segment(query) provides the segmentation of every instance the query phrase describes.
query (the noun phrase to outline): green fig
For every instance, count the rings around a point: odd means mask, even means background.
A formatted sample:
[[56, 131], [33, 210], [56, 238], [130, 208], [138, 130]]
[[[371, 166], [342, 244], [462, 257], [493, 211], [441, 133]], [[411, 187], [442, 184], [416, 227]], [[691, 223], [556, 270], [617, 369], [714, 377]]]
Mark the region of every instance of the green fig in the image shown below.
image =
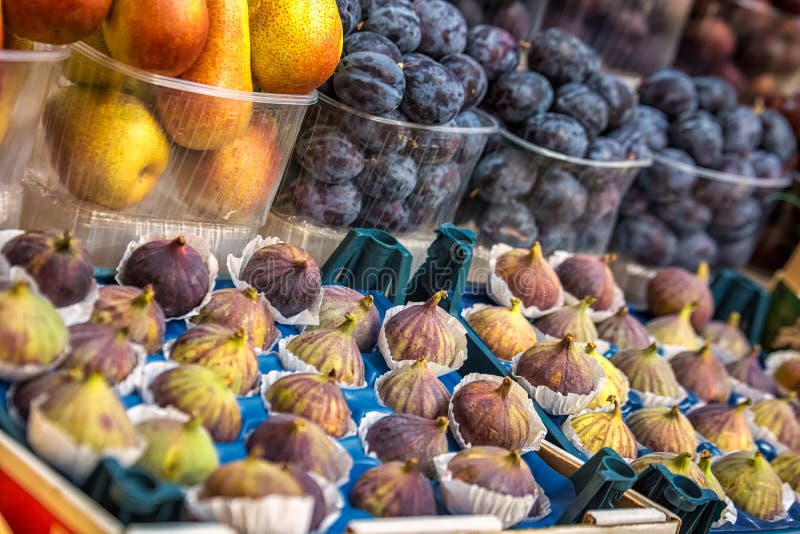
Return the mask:
[[69, 354], [63, 364], [63, 368], [81, 368], [86, 375], [97, 371], [104, 376], [110, 385], [118, 384], [128, 377], [139, 363], [139, 355], [129, 342], [127, 329], [115, 330], [104, 324], [84, 323], [69, 327], [70, 345]]
[[661, 343], [667, 345], [675, 345], [682, 346], [690, 350], [696, 350], [700, 348], [696, 333], [691, 322], [691, 317], [692, 311], [697, 307], [696, 303], [691, 303], [684, 306], [679, 312], [656, 318], [647, 323], [647, 330]]
[[699, 399], [709, 402], [726, 402], [732, 391], [732, 385], [725, 367], [712, 353], [710, 344], [706, 343], [702, 348], [696, 351], [684, 351], [674, 356], [669, 362], [680, 384], [695, 393]]
[[604, 387], [589, 404], [587, 408], [594, 408], [599, 407], [605, 404], [609, 396], [613, 396], [618, 399], [622, 406], [627, 402], [630, 388], [629, 383], [627, 378], [609, 359], [597, 352], [595, 344], [590, 342], [586, 344], [585, 352], [599, 364], [605, 373], [606, 379]]
[[703, 406], [689, 413], [688, 417], [697, 432], [720, 448], [726, 451], [735, 451], [751, 449], [755, 444], [744, 412], [751, 405], [749, 400], [731, 408], [726, 404], [714, 403]]
[[757, 426], [767, 428], [780, 443], [792, 450], [800, 450], [800, 427], [792, 404], [794, 395], [780, 399], [764, 399], [755, 403], [751, 408], [754, 418], [754, 422]]
[[167, 418], [149, 419], [135, 426], [136, 430], [147, 440], [147, 448], [136, 466], [160, 478], [187, 486], [201, 483], [219, 464], [213, 440], [199, 419], [191, 419], [185, 422]]
[[325, 328], [304, 332], [288, 341], [286, 345], [286, 350], [324, 375], [332, 374], [339, 382], [353, 386], [361, 387], [365, 385], [364, 363], [356, 340], [354, 335], [357, 324], [356, 316], [348, 313], [342, 322], [334, 328]]
[[521, 312], [521, 300], [512, 297], [510, 309], [500, 306], [489, 306], [471, 314], [465, 319], [494, 355], [503, 360], [510, 361], [517, 355], [536, 343], [536, 333], [532, 325]]
[[398, 413], [408, 413], [431, 419], [447, 415], [450, 399], [450, 393], [444, 385], [429, 368], [426, 360], [420, 358], [414, 364], [400, 367], [382, 376], [376, 384], [376, 391], [381, 402], [389, 408]]
[[772, 462], [772, 467], [782, 481], [789, 484], [795, 492], [800, 492], [800, 452], [793, 451], [779, 455]]
[[274, 412], [292, 414], [304, 417], [318, 424], [331, 436], [340, 438], [347, 434], [350, 428], [351, 412], [341, 390], [336, 384], [334, 375], [325, 376], [314, 373], [295, 373], [280, 378], [267, 389], [265, 400], [270, 403], [270, 410]]
[[590, 306], [595, 302], [595, 297], [586, 297], [576, 304], [564, 306], [535, 321], [535, 326], [545, 334], [559, 338], [563, 338], [567, 333], [571, 334], [576, 342], [595, 342], [598, 338], [597, 330], [589, 314]]
[[639, 474], [651, 465], [663, 465], [673, 474], [685, 476], [690, 479], [703, 489], [709, 489], [710, 487], [707, 479], [697, 464], [692, 461], [694, 455], [694, 451], [686, 451], [681, 453], [659, 452], [650, 453], [638, 458], [631, 463], [631, 467]]
[[614, 405], [612, 411], [603, 411], [599, 410], [588, 412], [575, 416], [564, 425], [569, 425], [579, 439], [584, 448], [594, 454], [604, 447], [609, 447], [613, 449], [624, 458], [633, 459], [637, 454], [637, 445], [633, 434], [623, 420], [619, 405], [615, 397], [611, 396], [607, 400]]
[[133, 287], [109, 285], [99, 289], [100, 295], [94, 306], [91, 321], [103, 323], [115, 329], [127, 328], [130, 341], [144, 346], [149, 355], [160, 351], [164, 342], [165, 328], [165, 316], [163, 310], [155, 299], [155, 293], [152, 286], [148, 285], [141, 289]]
[[670, 365], [666, 359], [659, 355], [656, 343], [644, 349], [634, 349], [619, 352], [611, 358], [611, 362], [627, 376], [631, 388], [639, 391], [651, 393], [658, 396], [676, 399], [682, 397], [684, 393], [680, 386]]
[[694, 428], [688, 418], [680, 412], [679, 407], [676, 405], [671, 407], [650, 407], [642, 408], [629, 415], [627, 422], [629, 427], [638, 441], [647, 448], [655, 452], [671, 452], [676, 453], [694, 451], [698, 445]]
[[417, 461], [413, 459], [405, 463], [393, 461], [367, 470], [354, 486], [349, 496], [351, 504], [356, 508], [361, 509], [377, 517], [403, 517], [436, 515], [436, 502], [432, 488], [426, 478], [421, 474]]
[[728, 455], [715, 462], [712, 466], [712, 471], [719, 481], [721, 486], [725, 493], [735, 504], [746, 512], [758, 518], [766, 520], [773, 520], [783, 516], [785, 512], [782, 503], [782, 481], [769, 463], [760, 452], [746, 451], [740, 451]]
[[705, 476], [708, 487], [714, 491], [721, 500], [726, 500], [726, 495], [719, 481], [713, 473], [712, 468], [711, 453], [707, 450], [704, 449], [701, 453], [700, 457], [698, 461], [698, 466]]

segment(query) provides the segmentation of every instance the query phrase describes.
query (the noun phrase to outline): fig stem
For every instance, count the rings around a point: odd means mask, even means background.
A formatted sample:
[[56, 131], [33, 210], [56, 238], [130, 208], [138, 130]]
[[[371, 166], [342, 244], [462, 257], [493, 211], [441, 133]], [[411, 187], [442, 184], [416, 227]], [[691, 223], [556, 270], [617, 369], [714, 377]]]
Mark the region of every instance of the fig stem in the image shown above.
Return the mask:
[[601, 258], [603, 262], [607, 265], [609, 265], [617, 260], [617, 255], [612, 253], [607, 253], [609, 254], [604, 254]]
[[448, 428], [449, 424], [448, 418], [444, 416], [440, 416], [435, 419], [437, 425], [440, 429], [445, 430]]
[[21, 281], [17, 281], [11, 286], [10, 291], [11, 289], [11, 294], [18, 297], [24, 295], [28, 291], [29, 287], [27, 282]]
[[697, 269], [696, 274], [696, 278], [704, 282], [707, 282], [710, 276], [710, 272], [708, 263], [704, 262], [700, 262]]
[[540, 243], [537, 240], [529, 249], [528, 257], [531, 262], [538, 261], [543, 259], [541, 247]]
[[738, 328], [740, 323], [741, 316], [739, 312], [735, 311], [734, 311], [729, 314], [727, 321], [728, 326], [735, 328]]
[[655, 342], [645, 349], [643, 355], [646, 356], [650, 357], [654, 356], [658, 357], [658, 347], [656, 343]]
[[627, 306], [622, 306], [624, 307], [621, 307], [617, 314], [618, 317], [623, 318], [627, 316], [629, 312], [629, 310]]
[[436, 308], [441, 300], [447, 298], [448, 294], [445, 290], [440, 290], [433, 294], [430, 298], [425, 305], [427, 310], [432, 310]]
[[248, 299], [252, 301], [253, 301], [257, 300], [258, 296], [258, 292], [252, 287], [246, 287], [242, 292], [243, 295]]
[[578, 304], [577, 309], [581, 312], [585, 312], [597, 299], [593, 296], [587, 296], [582, 299]]
[[512, 386], [512, 380], [508, 377], [504, 377], [502, 382], [499, 386], [495, 391], [497, 392], [500, 397], [505, 398], [509, 396]]
[[56, 251], [61, 252], [69, 252], [71, 248], [73, 240], [73, 236], [70, 230], [64, 230], [60, 238], [56, 241], [55, 246]]
[[403, 467], [403, 472], [408, 473], [414, 472], [414, 471], [418, 470], [419, 460], [416, 458], [412, 458], [407, 461]]
[[707, 361], [713, 357], [711, 349], [711, 344], [707, 342], [702, 346], [698, 352], [699, 355]]
[[374, 301], [374, 297], [371, 295], [367, 295], [362, 299], [360, 303], [361, 307], [365, 310], [369, 310], [373, 305]]
[[152, 285], [148, 284], [143, 288], [142, 287], [142, 292], [133, 299], [132, 302], [133, 305], [139, 307], [145, 307], [151, 304], [154, 298], [155, 294]]
[[676, 418], [680, 416], [680, 410], [678, 405], [673, 405], [667, 415], [670, 417], [672, 417]]
[[513, 313], [518, 313], [521, 309], [521, 300], [515, 297], [511, 299], [511, 306], [509, 311]]
[[188, 419], [184, 425], [185, 430], [194, 430], [198, 428], [202, 424], [202, 420], [198, 417], [193, 417], [189, 419]]
[[585, 353], [590, 354], [596, 350], [596, 344], [592, 342], [587, 342], [585, 346]]
[[186, 241], [185, 236], [181, 235], [178, 235], [172, 242], [172, 244], [176, 245], [178, 247], [182, 247], [186, 245]]
[[357, 320], [355, 316], [350, 313], [346, 314], [343, 322], [338, 325], [338, 330], [344, 334], [350, 335], [355, 331], [357, 324]]

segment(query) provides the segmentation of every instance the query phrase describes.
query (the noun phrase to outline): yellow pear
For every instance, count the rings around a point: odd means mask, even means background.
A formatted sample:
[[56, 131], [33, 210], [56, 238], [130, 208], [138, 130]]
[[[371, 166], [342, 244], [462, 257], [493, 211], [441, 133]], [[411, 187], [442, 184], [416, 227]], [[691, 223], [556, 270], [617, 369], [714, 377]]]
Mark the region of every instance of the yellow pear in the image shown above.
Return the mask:
[[[123, 77], [121, 73], [105, 67], [88, 57], [83, 53], [73, 49], [68, 59], [64, 65], [63, 72], [66, 77], [73, 82], [96, 87], [107, 87], [113, 85], [120, 85]], [[102, 31], [98, 30], [81, 42], [85, 44], [104, 55], [110, 57], [110, 53], [104, 39]]]
[[257, 85], [265, 92], [292, 94], [305, 94], [322, 85], [334, 72], [341, 54], [343, 42], [343, 30], [335, 0], [249, 0], [249, 7], [253, 75]]
[[169, 144], [158, 123], [145, 106], [134, 96], [109, 90], [89, 88], [75, 85], [57, 91], [45, 108], [45, 131], [53, 165], [66, 188], [78, 199], [116, 210], [137, 204], [150, 192], [165, 170], [169, 160]]
[[[166, 89], [159, 94], [156, 100], [156, 106], [162, 125], [175, 142], [185, 147], [198, 150], [218, 149], [239, 135], [247, 128], [252, 110], [252, 103], [245, 100], [237, 100]], [[189, 81], [231, 89], [249, 92], [253, 90], [250, 63], [250, 38], [248, 22], [248, 8], [246, 0], [207, 0], [209, 20], [208, 38], [205, 47], [197, 60], [180, 78]]]

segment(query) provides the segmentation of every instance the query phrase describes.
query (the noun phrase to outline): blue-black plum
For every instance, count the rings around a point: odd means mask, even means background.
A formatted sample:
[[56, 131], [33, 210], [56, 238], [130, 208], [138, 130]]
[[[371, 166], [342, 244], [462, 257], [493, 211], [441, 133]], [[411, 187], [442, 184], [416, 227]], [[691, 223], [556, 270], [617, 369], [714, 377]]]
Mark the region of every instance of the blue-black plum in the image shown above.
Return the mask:
[[485, 245], [491, 245], [497, 243], [504, 243], [514, 247], [530, 247], [537, 240], [538, 232], [536, 222], [526, 206], [519, 202], [510, 202], [505, 204], [490, 205], [483, 213], [479, 225], [480, 234], [479, 239]]
[[582, 82], [600, 71], [600, 60], [595, 51], [575, 36], [563, 30], [556, 28], [551, 28], [532, 35], [528, 57], [529, 68], [546, 76], [555, 86], [571, 82]]
[[363, 31], [350, 34], [344, 39], [343, 50], [343, 55], [346, 56], [358, 52], [373, 52], [383, 54], [389, 57], [396, 63], [402, 62], [402, 54], [395, 44], [389, 39], [383, 35], [373, 32]]
[[548, 112], [532, 116], [526, 121], [523, 133], [525, 139], [534, 144], [572, 157], [583, 157], [589, 144], [588, 136], [585, 129], [580, 122], [569, 116], [557, 113]]
[[591, 89], [605, 100], [608, 110], [608, 128], [615, 128], [633, 119], [637, 102], [637, 98], [636, 94], [631, 87], [620, 78], [613, 75], [604, 74], [591, 77], [586, 83]]
[[358, 216], [362, 205], [362, 195], [358, 188], [351, 182], [335, 185], [330, 185], [314, 180], [299, 180], [294, 186], [292, 200], [294, 208], [297, 214], [308, 217], [320, 224], [333, 227], [348, 226], [354, 222]]
[[481, 64], [489, 80], [494, 80], [502, 74], [513, 71], [516, 67], [519, 60], [516, 41], [510, 33], [499, 27], [488, 25], [478, 25], [469, 29], [466, 52]]
[[692, 79], [680, 71], [667, 69], [656, 72], [645, 78], [642, 82], [639, 89], [639, 97], [641, 103], [658, 109], [670, 116], [677, 116], [683, 113], [696, 111], [698, 105], [698, 101], [696, 89]]
[[673, 123], [670, 132], [670, 141], [672, 145], [685, 151], [700, 165], [706, 167], [713, 167], [717, 162], [722, 154], [723, 148], [723, 132], [718, 122], [707, 112], [701, 110], [680, 115]]
[[494, 113], [507, 123], [522, 123], [534, 114], [547, 111], [552, 105], [554, 98], [554, 92], [548, 80], [543, 76], [537, 73], [529, 71], [516, 71], [500, 75], [492, 88], [490, 107]]
[[413, 159], [407, 156], [387, 154], [380, 158], [367, 160], [361, 173], [355, 178], [355, 182], [365, 195], [377, 199], [382, 199], [388, 201], [403, 200], [412, 192], [416, 185], [417, 167]]
[[441, 58], [440, 63], [453, 72], [460, 81], [464, 91], [464, 99], [463, 108], [468, 109], [477, 106], [484, 98], [487, 93], [488, 87], [488, 80], [482, 66], [473, 58], [466, 54], [452, 54]]
[[723, 132], [724, 140], [724, 151], [746, 155], [758, 146], [762, 137], [762, 126], [759, 117], [748, 106], [738, 106], [720, 112], [717, 117]]
[[519, 198], [532, 190], [536, 180], [536, 168], [531, 163], [528, 155], [514, 147], [506, 146], [483, 157], [476, 166], [472, 178], [473, 187], [477, 188], [481, 197], [491, 203], [499, 203]]
[[456, 6], [443, 0], [416, 0], [413, 5], [418, 16], [421, 33], [421, 39], [417, 50], [434, 58], [440, 58], [445, 55], [460, 53], [464, 51], [467, 41], [467, 23], [463, 16]]
[[395, 109], [401, 104], [406, 86], [406, 81], [403, 70], [388, 56], [374, 52], [357, 52], [341, 59], [333, 76], [334, 87], [337, 95], [341, 101], [360, 110], [377, 115], [385, 114]]
[[378, 2], [367, 10], [366, 17], [364, 21], [363, 30], [382, 34], [395, 43], [402, 53], [407, 53], [413, 51], [419, 46], [421, 39], [420, 21], [411, 3], [403, 0], [384, 0]]
[[361, 153], [345, 134], [337, 130], [323, 127], [317, 127], [303, 133], [299, 138], [295, 147], [295, 156], [299, 164], [315, 179], [330, 184], [339, 184], [350, 180], [360, 173], [364, 165], [364, 158]]
[[711, 76], [698, 76], [693, 79], [697, 95], [699, 108], [714, 113], [727, 109], [735, 107], [738, 100], [736, 91], [732, 85], [726, 81], [720, 78]]
[[417, 123], [428, 124], [443, 124], [452, 120], [462, 108], [464, 100], [464, 91], [461, 82], [452, 71], [427, 56], [420, 54], [407, 54], [403, 59], [403, 72], [405, 76], [405, 93], [402, 99], [401, 108], [407, 116]]
[[530, 205], [533, 214], [539, 221], [546, 220], [550, 224], [568, 224], [578, 219], [587, 207], [588, 194], [582, 184], [567, 170], [558, 166], [551, 166], [545, 170], [539, 178], [531, 196]]

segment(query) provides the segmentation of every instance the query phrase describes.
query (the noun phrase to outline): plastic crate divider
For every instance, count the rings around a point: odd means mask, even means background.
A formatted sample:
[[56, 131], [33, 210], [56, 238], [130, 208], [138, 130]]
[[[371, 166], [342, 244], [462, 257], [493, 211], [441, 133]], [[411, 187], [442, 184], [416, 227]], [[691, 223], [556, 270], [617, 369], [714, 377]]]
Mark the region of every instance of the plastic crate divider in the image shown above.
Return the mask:
[[770, 295], [755, 283], [738, 273], [730, 270], [721, 270], [715, 278], [711, 286], [715, 304], [715, 319], [726, 320], [731, 312], [739, 312], [741, 316], [740, 327], [746, 334], [752, 343], [760, 343], [770, 303]]

